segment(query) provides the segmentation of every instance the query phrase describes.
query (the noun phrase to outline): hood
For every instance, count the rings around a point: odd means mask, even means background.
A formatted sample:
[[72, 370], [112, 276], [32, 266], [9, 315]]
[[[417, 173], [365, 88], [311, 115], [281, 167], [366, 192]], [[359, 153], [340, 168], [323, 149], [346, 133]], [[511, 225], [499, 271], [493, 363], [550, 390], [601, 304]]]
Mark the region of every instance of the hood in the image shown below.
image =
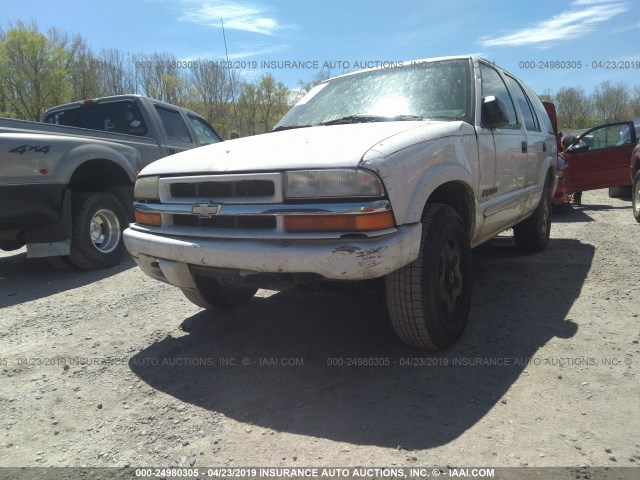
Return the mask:
[[308, 127], [264, 134], [227, 141], [182, 152], [156, 161], [143, 169], [140, 175], [170, 175], [174, 174], [263, 171], [309, 168], [343, 168], [356, 167], [365, 155], [379, 157], [389, 154], [389, 149], [380, 149], [380, 143], [400, 135], [406, 141], [386, 142], [400, 147], [404, 144], [422, 141], [456, 131], [459, 127], [459, 122], [418, 121], [405, 121], [403, 122], [384, 122]]

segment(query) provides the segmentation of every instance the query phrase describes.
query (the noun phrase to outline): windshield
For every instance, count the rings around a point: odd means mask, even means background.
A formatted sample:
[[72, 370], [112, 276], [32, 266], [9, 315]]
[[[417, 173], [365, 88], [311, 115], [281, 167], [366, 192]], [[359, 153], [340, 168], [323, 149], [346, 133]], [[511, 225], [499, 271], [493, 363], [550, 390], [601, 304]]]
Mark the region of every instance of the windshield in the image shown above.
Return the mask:
[[471, 123], [471, 87], [470, 62], [466, 60], [444, 60], [406, 65], [402, 68], [389, 68], [363, 72], [334, 79], [316, 86], [295, 105], [275, 127], [273, 130], [322, 124], [340, 123], [341, 118], [347, 123], [373, 121], [439, 119], [450, 120], [463, 120]]

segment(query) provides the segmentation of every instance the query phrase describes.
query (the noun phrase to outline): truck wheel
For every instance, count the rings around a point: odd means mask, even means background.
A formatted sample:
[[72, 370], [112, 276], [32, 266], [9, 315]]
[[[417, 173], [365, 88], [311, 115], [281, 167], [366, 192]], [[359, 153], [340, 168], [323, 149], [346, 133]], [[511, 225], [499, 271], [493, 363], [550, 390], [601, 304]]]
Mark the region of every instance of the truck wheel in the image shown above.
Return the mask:
[[124, 209], [115, 197], [106, 193], [98, 192], [96, 193], [85, 193], [73, 199], [72, 231], [71, 248], [69, 259], [77, 267], [84, 270], [92, 270], [105, 268], [117, 265], [122, 259], [125, 253], [125, 248], [122, 236], [122, 232], [128, 225], [127, 217]]
[[202, 308], [209, 309], [231, 309], [246, 303], [251, 300], [258, 289], [249, 287], [240, 287], [224, 284], [212, 277], [195, 277], [196, 289], [181, 288], [182, 291], [189, 301]]
[[634, 218], [635, 216], [636, 221], [640, 223], [640, 170], [636, 172], [634, 179], [632, 199], [633, 212]]
[[611, 198], [630, 199], [632, 192], [632, 188], [631, 184], [626, 186], [614, 187], [609, 187], [608, 192], [609, 197]]
[[547, 247], [549, 239], [551, 227], [551, 190], [547, 184], [545, 184], [540, 201], [533, 214], [525, 220], [514, 226], [514, 239], [518, 249], [524, 251], [534, 253], [542, 251]]
[[468, 235], [463, 220], [452, 207], [442, 204], [430, 204], [425, 209], [422, 221], [422, 234], [419, 256], [415, 261], [386, 276], [386, 296], [391, 322], [398, 336], [405, 342], [415, 347], [432, 350], [439, 350], [449, 347], [461, 336], [467, 325], [471, 299], [472, 286], [471, 253]]
[[17, 250], [21, 248], [25, 245], [25, 242], [21, 240], [0, 240], [0, 250], [9, 251]]
[[54, 256], [52, 257], [46, 257], [45, 260], [48, 265], [54, 269], [59, 270], [65, 271], [74, 270], [77, 268], [71, 261], [68, 256]]

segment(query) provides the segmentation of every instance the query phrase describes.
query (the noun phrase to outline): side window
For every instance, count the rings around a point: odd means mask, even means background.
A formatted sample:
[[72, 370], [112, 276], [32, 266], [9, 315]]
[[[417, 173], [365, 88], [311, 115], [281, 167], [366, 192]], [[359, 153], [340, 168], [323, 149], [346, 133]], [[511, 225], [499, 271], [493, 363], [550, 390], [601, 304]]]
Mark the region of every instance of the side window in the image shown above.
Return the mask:
[[534, 111], [528, 98], [519, 83], [513, 78], [507, 75], [506, 77], [510, 88], [513, 93], [522, 114], [525, 127], [528, 131], [540, 131], [539, 123]]
[[155, 107], [163, 125], [169, 140], [187, 143], [192, 143], [192, 140], [190, 136], [186, 125], [182, 119], [179, 111], [163, 107], [156, 105]]
[[619, 124], [607, 125], [592, 130], [588, 132], [582, 137], [579, 138], [580, 142], [578, 143], [584, 143], [588, 146], [590, 150], [596, 150], [632, 144], [634, 139], [629, 128], [629, 124], [623, 123]]
[[480, 63], [480, 70], [482, 82], [482, 97], [493, 96], [501, 99], [505, 104], [507, 111], [507, 116], [509, 123], [506, 128], [518, 126], [514, 105], [508, 90], [502, 79], [496, 70], [483, 63]]
[[199, 118], [192, 115], [186, 115], [195, 133], [199, 143], [203, 145], [209, 145], [207, 144], [217, 143], [221, 141], [221, 139], [210, 126], [206, 122]]

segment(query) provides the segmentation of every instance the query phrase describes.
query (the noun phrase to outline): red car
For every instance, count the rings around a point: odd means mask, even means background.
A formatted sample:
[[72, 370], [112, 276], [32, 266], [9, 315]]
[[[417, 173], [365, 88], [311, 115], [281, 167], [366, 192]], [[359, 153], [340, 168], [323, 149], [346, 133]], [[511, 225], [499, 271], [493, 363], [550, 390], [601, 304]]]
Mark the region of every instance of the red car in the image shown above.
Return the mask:
[[595, 127], [578, 136], [574, 141], [562, 154], [564, 164], [559, 175], [559, 181], [553, 200], [555, 205], [559, 205], [568, 203], [573, 193], [610, 187], [610, 196], [617, 196], [620, 189], [615, 187], [629, 187], [632, 181], [629, 175], [629, 161], [636, 145], [638, 135], [633, 122], [619, 122]]

